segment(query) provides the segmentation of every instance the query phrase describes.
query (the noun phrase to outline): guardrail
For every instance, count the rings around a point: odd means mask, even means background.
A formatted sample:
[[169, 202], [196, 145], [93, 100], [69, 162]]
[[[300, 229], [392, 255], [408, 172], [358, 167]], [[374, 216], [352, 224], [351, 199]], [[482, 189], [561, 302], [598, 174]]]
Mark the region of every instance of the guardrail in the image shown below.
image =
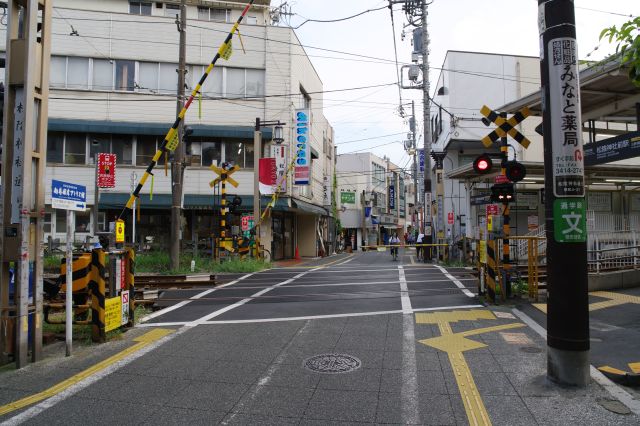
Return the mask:
[[639, 245], [631, 245], [629, 246], [602, 248], [587, 250], [588, 256], [588, 271], [597, 273], [628, 269], [637, 269], [640, 265], [640, 260]]

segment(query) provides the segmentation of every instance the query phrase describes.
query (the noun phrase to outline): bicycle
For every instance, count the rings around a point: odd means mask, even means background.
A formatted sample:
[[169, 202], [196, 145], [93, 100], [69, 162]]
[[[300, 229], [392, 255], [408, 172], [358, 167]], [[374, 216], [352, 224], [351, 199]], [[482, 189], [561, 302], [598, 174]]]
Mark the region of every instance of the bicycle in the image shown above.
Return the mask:
[[398, 255], [398, 249], [400, 249], [396, 246], [392, 246], [391, 249], [391, 253], [393, 260], [393, 261], [397, 261]]

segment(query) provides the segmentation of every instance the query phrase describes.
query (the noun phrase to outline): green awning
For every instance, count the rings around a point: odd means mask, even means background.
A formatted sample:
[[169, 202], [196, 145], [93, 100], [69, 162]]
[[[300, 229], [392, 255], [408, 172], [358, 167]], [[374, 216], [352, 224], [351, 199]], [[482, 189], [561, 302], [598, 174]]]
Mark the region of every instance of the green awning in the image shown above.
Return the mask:
[[292, 199], [292, 206], [304, 212], [322, 216], [328, 216], [328, 212], [325, 208], [303, 201], [296, 199]]
[[[134, 122], [129, 122], [98, 120], [85, 120], [54, 118], [49, 118], [48, 123], [48, 131], [59, 131], [89, 133], [111, 133], [120, 134], [153, 135], [164, 136], [168, 131], [172, 123]], [[229, 126], [194, 124], [187, 125], [193, 130], [193, 137], [213, 137], [243, 139], [253, 139], [254, 135], [254, 126]], [[267, 127], [262, 130], [262, 137], [264, 141], [269, 141], [272, 137], [272, 129]]]
[[[100, 193], [99, 205], [100, 209], [123, 209], [128, 201], [130, 194], [126, 193], [102, 192], [104, 193]], [[149, 198], [149, 194], [141, 194], [139, 199], [141, 203], [140, 206], [141, 209], [170, 209], [172, 199], [171, 194], [154, 194], [152, 199]]]
[[[220, 208], [219, 196], [196, 194], [185, 194], [183, 207], [187, 210], [214, 210]], [[120, 209], [124, 208], [131, 194], [127, 193], [104, 192], [100, 194], [99, 205], [100, 209]], [[154, 194], [153, 199], [149, 199], [149, 194], [141, 194], [139, 199], [141, 202], [140, 209], [170, 209], [172, 200], [171, 194]], [[237, 211], [252, 211], [253, 207], [253, 195], [240, 195], [242, 203]], [[278, 211], [286, 211], [290, 210], [288, 202], [288, 198], [279, 198], [276, 202], [273, 210]], [[271, 198], [263, 196], [261, 200], [261, 205], [264, 209]], [[228, 204], [234, 198], [235, 194], [227, 194]]]

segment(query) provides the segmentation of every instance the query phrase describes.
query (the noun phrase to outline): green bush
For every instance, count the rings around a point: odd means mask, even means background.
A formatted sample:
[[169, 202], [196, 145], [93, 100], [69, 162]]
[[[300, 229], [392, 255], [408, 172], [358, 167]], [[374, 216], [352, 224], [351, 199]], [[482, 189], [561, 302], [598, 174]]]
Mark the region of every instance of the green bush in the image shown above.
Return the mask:
[[223, 262], [219, 262], [209, 257], [193, 257], [188, 254], [181, 254], [179, 268], [176, 270], [170, 270], [170, 258], [168, 252], [150, 252], [136, 256], [136, 272], [151, 272], [167, 274], [187, 274], [191, 273], [191, 261], [195, 259], [195, 264], [194, 273], [236, 272], [242, 273], [255, 272], [272, 267], [270, 263], [250, 258], [244, 259], [233, 259]]

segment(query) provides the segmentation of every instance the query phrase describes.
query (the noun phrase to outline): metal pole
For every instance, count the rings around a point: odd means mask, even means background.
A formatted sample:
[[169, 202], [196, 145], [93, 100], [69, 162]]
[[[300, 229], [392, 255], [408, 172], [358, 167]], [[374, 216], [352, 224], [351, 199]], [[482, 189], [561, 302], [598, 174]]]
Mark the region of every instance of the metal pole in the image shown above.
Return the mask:
[[414, 225], [416, 224], [418, 217], [417, 209], [418, 207], [418, 164], [417, 159], [418, 155], [416, 138], [415, 119], [415, 101], [412, 101], [412, 112], [413, 124], [411, 130], [413, 139], [412, 144], [414, 151], [413, 165], [414, 173], [414, 221]]
[[66, 210], [66, 282], [65, 305], [65, 329], [66, 351], [66, 356], [71, 356], [72, 352], [72, 336], [73, 332], [72, 328], [73, 318], [73, 303], [72, 299], [73, 287], [72, 267], [73, 253], [73, 236], [75, 215], [73, 210]]
[[541, 75], [543, 107], [545, 181], [545, 206], [547, 249], [548, 298], [547, 332], [547, 376], [554, 381], [565, 385], [586, 386], [590, 378], [589, 353], [590, 345], [589, 336], [588, 290], [584, 172], [581, 111], [580, 101], [574, 4], [572, 0], [538, 0], [539, 9], [538, 20], [541, 42]]
[[[510, 277], [510, 253], [509, 249], [510, 221], [510, 212], [509, 203], [503, 203], [503, 254], [502, 258], [504, 274], [503, 273], [502, 292], [502, 299], [505, 300], [511, 296], [511, 288], [509, 279]], [[501, 138], [501, 144], [500, 148], [504, 162], [508, 161], [508, 141], [506, 136]], [[506, 168], [502, 167], [501, 170], [501, 175], [506, 177]], [[504, 119], [508, 118], [506, 112], [501, 112], [500, 115]]]
[[[135, 251], [136, 235], [136, 209], [138, 201], [137, 202], [137, 198], [133, 205], [132, 212], [132, 245]], [[135, 186], [135, 182], [137, 179], [137, 175], [134, 171], [131, 175], [131, 191], [133, 191]]]
[[94, 164], [95, 168], [94, 181], [94, 203], [92, 212], [93, 220], [93, 235], [95, 240], [97, 241], [99, 214], [98, 206], [99, 202], [99, 197], [98, 174], [98, 163], [99, 153], [96, 152], [94, 156]]
[[254, 186], [253, 209], [256, 245], [260, 239], [260, 230], [259, 226], [261, 209], [260, 204], [259, 181], [259, 161], [261, 157], [262, 143], [261, 145], [262, 135], [260, 128], [260, 118], [256, 118], [254, 137]]
[[[184, 158], [184, 145], [182, 140], [183, 136], [184, 120], [181, 120], [178, 126], [178, 136], [179, 144], [174, 153], [174, 160], [171, 167], [172, 173], [172, 197], [171, 220], [171, 245], [170, 247], [171, 269], [176, 270], [179, 266], [179, 261], [181, 238], [182, 188], [183, 175], [182, 165]], [[178, 116], [184, 107], [185, 89], [186, 57], [186, 0], [181, 0], [180, 15], [180, 19], [178, 27], [179, 33], [179, 62], [176, 112], [177, 111]]]

